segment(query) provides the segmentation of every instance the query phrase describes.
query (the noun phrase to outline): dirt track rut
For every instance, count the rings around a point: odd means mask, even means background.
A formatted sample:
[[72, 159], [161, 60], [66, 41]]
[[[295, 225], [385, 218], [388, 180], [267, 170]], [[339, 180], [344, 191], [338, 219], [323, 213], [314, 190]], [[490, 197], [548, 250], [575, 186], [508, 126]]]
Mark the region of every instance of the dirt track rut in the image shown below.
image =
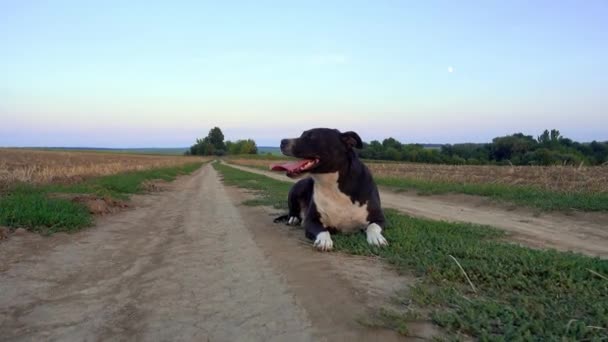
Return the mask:
[[[511, 239], [533, 247], [548, 248], [578, 252], [607, 259], [608, 257], [608, 214], [577, 214], [570, 216], [557, 213], [545, 213], [541, 215], [537, 213], [521, 208], [510, 210], [490, 204], [484, 199], [471, 196], [419, 196], [414, 193], [398, 193], [385, 189], [381, 189], [380, 194], [383, 207], [396, 209], [413, 216], [438, 220], [467, 222], [500, 228], [512, 233]], [[295, 181], [281, 174], [238, 165], [230, 164], [228, 165], [243, 170], [267, 176], [280, 181]]]
[[[380, 338], [386, 341], [403, 339], [392, 331], [366, 328], [355, 322], [374, 301], [369, 298], [388, 298], [392, 291], [406, 284], [382, 264], [365, 259], [344, 259], [336, 253], [321, 254], [285, 235], [285, 227], [273, 225], [270, 217], [259, 209], [236, 206], [244, 195], [237, 190], [224, 188], [214, 168], [208, 165], [190, 176], [184, 177], [169, 185], [169, 191], [134, 197], [136, 208], [100, 219], [95, 227], [73, 234], [57, 234], [46, 238], [32, 233], [0, 242], [0, 340], [5, 341], [354, 341]], [[344, 268], [345, 262], [354, 266]]]

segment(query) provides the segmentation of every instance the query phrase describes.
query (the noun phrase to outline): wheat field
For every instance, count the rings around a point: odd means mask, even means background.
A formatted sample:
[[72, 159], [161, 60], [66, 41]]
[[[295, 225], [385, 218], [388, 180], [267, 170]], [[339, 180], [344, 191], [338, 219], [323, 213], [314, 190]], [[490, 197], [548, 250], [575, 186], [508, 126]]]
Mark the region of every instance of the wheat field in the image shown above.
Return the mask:
[[[608, 192], [608, 166], [596, 166], [592, 167], [582, 166], [506, 166], [484, 165], [448, 165], [413, 163], [399, 163], [365, 162], [376, 177], [399, 178], [442, 182], [484, 184], [492, 183], [509, 185], [530, 186], [536, 186], [546, 190], [574, 192]], [[231, 163], [262, 168], [268, 168], [270, 164], [278, 162], [274, 160], [252, 159], [242, 158], [231, 158]]]
[[145, 155], [93, 152], [51, 151], [16, 149], [0, 149], [0, 189], [5, 188], [9, 185], [15, 183], [43, 184], [56, 182], [67, 183], [77, 182], [91, 177], [108, 175], [122, 172], [183, 165], [195, 161], [201, 161], [200, 157]]

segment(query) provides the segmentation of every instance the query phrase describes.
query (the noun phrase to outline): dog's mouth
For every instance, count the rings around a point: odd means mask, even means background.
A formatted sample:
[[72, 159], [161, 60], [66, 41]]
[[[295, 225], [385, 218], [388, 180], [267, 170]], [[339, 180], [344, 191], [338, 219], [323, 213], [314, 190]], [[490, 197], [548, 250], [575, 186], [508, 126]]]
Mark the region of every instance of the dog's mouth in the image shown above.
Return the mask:
[[311, 170], [319, 164], [320, 160], [317, 158], [313, 158], [309, 159], [305, 159], [278, 164], [271, 165], [271, 171], [285, 171], [287, 176], [291, 178], [295, 178], [301, 174]]

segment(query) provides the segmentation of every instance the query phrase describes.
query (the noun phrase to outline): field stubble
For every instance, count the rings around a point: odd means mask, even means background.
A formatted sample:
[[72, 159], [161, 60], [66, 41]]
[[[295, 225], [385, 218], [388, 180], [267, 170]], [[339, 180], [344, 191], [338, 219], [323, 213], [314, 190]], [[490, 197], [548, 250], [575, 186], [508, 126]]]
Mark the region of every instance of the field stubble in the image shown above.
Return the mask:
[[0, 190], [5, 189], [10, 185], [16, 183], [37, 184], [62, 183], [76, 183], [92, 177], [104, 176], [131, 171], [139, 171], [156, 168], [162, 168], [180, 166], [202, 160], [200, 157], [168, 156], [142, 155], [90, 152], [73, 152], [39, 151], [19, 149], [0, 149]]

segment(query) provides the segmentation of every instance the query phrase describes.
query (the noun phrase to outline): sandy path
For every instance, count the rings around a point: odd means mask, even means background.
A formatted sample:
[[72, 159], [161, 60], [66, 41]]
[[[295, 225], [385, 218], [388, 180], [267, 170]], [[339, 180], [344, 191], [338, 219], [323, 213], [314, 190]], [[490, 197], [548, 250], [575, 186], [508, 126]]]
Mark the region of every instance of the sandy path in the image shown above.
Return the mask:
[[[48, 238], [29, 233], [0, 243], [0, 340], [5, 341], [39, 341], [43, 340], [80, 341], [112, 340], [125, 341], [301, 341], [366, 340], [380, 338], [388, 341], [402, 338], [391, 331], [365, 328], [355, 322], [372, 302], [369, 298], [387, 298], [393, 290], [407, 284], [388, 270], [366, 260], [349, 261], [333, 255], [319, 253], [275, 233], [281, 229], [268, 215], [235, 207], [227, 192], [214, 169], [208, 164], [191, 176], [181, 178], [169, 186], [170, 191], [135, 197], [136, 209], [100, 219], [97, 226], [74, 234], [57, 234]], [[338, 272], [347, 262], [353, 265], [346, 274]]]
[[227, 196], [213, 169], [207, 166], [169, 193], [154, 198], [146, 207], [113, 217], [94, 228], [78, 234], [44, 253], [14, 261], [2, 274], [0, 285], [0, 335], [3, 340], [170, 340], [234, 341], [241, 340], [311, 340], [312, 330], [305, 311], [295, 304], [285, 285], [269, 265], [244, 226], [240, 215]]
[[[396, 209], [413, 216], [439, 220], [468, 222], [500, 228], [512, 233], [512, 239], [533, 247], [548, 248], [578, 252], [603, 258], [608, 258], [608, 214], [579, 214], [567, 215], [556, 213], [545, 213], [541, 215], [532, 211], [521, 208], [510, 210], [492, 204], [484, 199], [471, 196], [419, 196], [414, 193], [398, 193], [385, 189], [381, 189], [381, 200], [384, 207]], [[233, 167], [284, 181], [295, 181], [283, 175], [258, 169], [230, 164]]]

